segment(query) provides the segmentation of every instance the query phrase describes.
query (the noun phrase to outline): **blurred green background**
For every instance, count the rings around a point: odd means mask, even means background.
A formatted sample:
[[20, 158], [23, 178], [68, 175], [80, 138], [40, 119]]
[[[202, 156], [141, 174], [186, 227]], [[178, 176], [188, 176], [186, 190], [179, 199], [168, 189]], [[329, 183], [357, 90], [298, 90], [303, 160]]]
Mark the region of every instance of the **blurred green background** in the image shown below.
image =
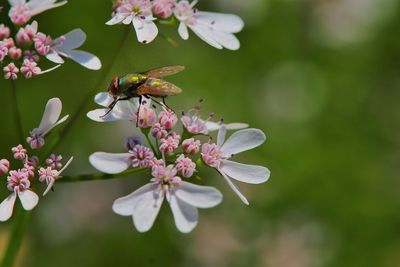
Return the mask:
[[[144, 234], [137, 233], [130, 219], [113, 214], [111, 207], [113, 200], [134, 190], [148, 180], [144, 177], [126, 178], [104, 181], [61, 184], [32, 213], [27, 235], [19, 259], [19, 266], [37, 267], [104, 266], [261, 266], [284, 267], [345, 266], [400, 266], [400, 164], [400, 112], [399, 108], [400, 90], [400, 0], [201, 0], [198, 9], [239, 14], [245, 21], [247, 27], [238, 35], [242, 45], [240, 51], [217, 50], [207, 45], [192, 34], [188, 42], [180, 40], [176, 29], [161, 26], [161, 32], [177, 41], [179, 47], [173, 47], [161, 36], [149, 45], [138, 44], [133, 30], [111, 73], [117, 75], [166, 65], [181, 64], [186, 66], [186, 71], [169, 79], [184, 89], [184, 93], [167, 101], [175, 110], [185, 110], [194, 106], [200, 98], [204, 98], [203, 114], [214, 112], [228, 122], [245, 122], [266, 132], [268, 141], [259, 148], [240, 155], [239, 161], [268, 166], [272, 173], [270, 181], [258, 186], [237, 183], [251, 202], [250, 207], [244, 206], [220, 177], [210, 172], [202, 179], [224, 192], [224, 203], [213, 209], [200, 211], [199, 225], [191, 234], [183, 235], [176, 230], [169, 208], [165, 204], [152, 230]], [[69, 61], [57, 70], [30, 80], [18, 79], [17, 84], [25, 134], [38, 124], [46, 101], [52, 97], [60, 97], [64, 105], [63, 114], [74, 113], [83, 98], [103, 77], [103, 71], [89, 71]], [[83, 49], [99, 55], [104, 67], [112, 63], [114, 52], [127, 26], [105, 26], [111, 12], [111, 2], [95, 0], [70, 0], [68, 4], [37, 16], [39, 30], [56, 37], [74, 28], [81, 28], [89, 35]], [[68, 171], [69, 175], [95, 172], [88, 162], [88, 155], [95, 151], [121, 152], [124, 138], [135, 133], [135, 125], [127, 123], [100, 124], [89, 120], [83, 114], [56, 152], [76, 157]], [[2, 103], [0, 157], [10, 157], [9, 150], [17, 141], [10, 100], [10, 83], [0, 79], [0, 88]], [[12, 220], [0, 225], [0, 252], [4, 251]], [[97, 106], [91, 101], [85, 112]], [[106, 82], [96, 91], [106, 91]], [[4, 10], [0, 20], [8, 21]], [[7, 195], [3, 188], [1, 199]]]

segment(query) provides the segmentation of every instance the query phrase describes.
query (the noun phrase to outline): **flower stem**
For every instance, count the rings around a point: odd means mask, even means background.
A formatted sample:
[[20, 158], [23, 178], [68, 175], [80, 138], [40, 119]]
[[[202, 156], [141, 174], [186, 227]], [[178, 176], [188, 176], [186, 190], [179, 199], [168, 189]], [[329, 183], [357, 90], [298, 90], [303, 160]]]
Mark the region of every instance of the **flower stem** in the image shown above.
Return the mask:
[[24, 210], [19, 206], [15, 211], [13, 221], [13, 225], [7, 248], [3, 257], [2, 267], [14, 267], [23, 239], [26, 228], [29, 220], [30, 214]]
[[102, 180], [118, 178], [135, 175], [143, 173], [144, 173], [149, 170], [148, 169], [142, 168], [140, 169], [135, 169], [124, 172], [117, 174], [103, 174], [105, 173], [97, 174], [86, 174], [75, 176], [64, 176], [57, 182], [68, 182], [89, 181]]
[[15, 83], [15, 81], [11, 80], [11, 92], [12, 96], [11, 98], [13, 111], [12, 111], [14, 114], [14, 118], [17, 130], [18, 140], [19, 143], [22, 144], [24, 140], [24, 135], [19, 107], [17, 95], [17, 89]]
[[112, 56], [112, 61], [104, 67], [102, 72], [101, 77], [95, 86], [88, 93], [84, 98], [81, 103], [78, 107], [76, 111], [71, 115], [65, 126], [59, 133], [57, 139], [49, 150], [50, 152], [55, 150], [60, 144], [64, 138], [63, 137], [68, 134], [72, 127], [80, 116], [92, 98], [94, 93], [98, 90], [99, 87], [103, 85], [110, 75], [109, 75], [115, 64], [116, 60], [119, 56], [127, 40], [129, 35], [130, 27], [126, 27], [120, 42]]

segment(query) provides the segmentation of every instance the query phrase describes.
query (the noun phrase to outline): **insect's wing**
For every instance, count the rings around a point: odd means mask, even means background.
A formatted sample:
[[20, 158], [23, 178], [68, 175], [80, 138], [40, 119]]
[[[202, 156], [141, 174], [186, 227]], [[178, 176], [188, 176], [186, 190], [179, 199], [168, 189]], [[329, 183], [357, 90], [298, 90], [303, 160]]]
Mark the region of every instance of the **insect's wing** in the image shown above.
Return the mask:
[[136, 92], [139, 95], [144, 95], [161, 96], [159, 97], [176, 95], [182, 92], [180, 88], [173, 84], [157, 78], [148, 78], [146, 82], [143, 85], [139, 86]]
[[166, 76], [172, 75], [180, 72], [184, 70], [184, 66], [177, 65], [175, 66], [170, 66], [154, 69], [147, 71], [143, 73], [142, 74], [148, 77], [152, 77], [159, 78]]

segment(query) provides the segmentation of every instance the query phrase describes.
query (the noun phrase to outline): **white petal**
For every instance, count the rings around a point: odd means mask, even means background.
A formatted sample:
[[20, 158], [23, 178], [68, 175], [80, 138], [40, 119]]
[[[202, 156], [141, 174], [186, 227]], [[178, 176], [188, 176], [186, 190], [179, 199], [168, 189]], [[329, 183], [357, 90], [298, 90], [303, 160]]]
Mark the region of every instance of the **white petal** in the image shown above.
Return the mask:
[[108, 25], [114, 25], [120, 23], [125, 19], [125, 15], [118, 13], [120, 14], [117, 14], [108, 21], [105, 23]]
[[182, 39], [187, 40], [188, 40], [189, 36], [187, 25], [182, 22], [179, 24], [178, 31], [178, 32]]
[[136, 17], [132, 19], [132, 23], [135, 29], [138, 41], [142, 43], [149, 43], [155, 39], [158, 34], [158, 29], [156, 25], [153, 21], [148, 21], [140, 19]]
[[207, 12], [199, 11], [197, 14], [197, 20], [206, 25], [213, 28], [214, 30], [227, 32], [234, 33], [238, 32], [242, 30], [244, 26], [244, 22], [243, 21], [239, 16], [231, 14], [227, 14], [211, 12]]
[[43, 196], [47, 195], [47, 194], [52, 188], [55, 182], [55, 179], [52, 179], [47, 186], [43, 194]]
[[151, 184], [155, 190], [149, 191], [140, 195], [135, 201], [136, 202], [133, 208], [133, 212], [132, 216], [134, 224], [136, 228], [139, 232], [145, 232], [149, 230], [153, 225], [156, 218], [159, 212], [161, 206], [164, 199], [164, 193], [156, 186]]
[[202, 208], [210, 208], [215, 206], [221, 203], [223, 197], [221, 193], [215, 188], [207, 186], [202, 186], [182, 181], [179, 186], [175, 191], [176, 196], [180, 199], [189, 204], [195, 207]]
[[246, 205], [249, 205], [249, 203], [246, 197], [241, 193], [237, 187], [231, 180], [228, 176], [226, 176], [221, 170], [220, 172], [221, 174], [227, 182], [228, 184], [231, 188], [239, 197]]
[[39, 199], [38, 195], [34, 192], [30, 190], [24, 190], [26, 191], [18, 192], [18, 196], [24, 209], [27, 210], [31, 210], [38, 204], [39, 200]]
[[221, 151], [224, 157], [229, 158], [233, 155], [237, 154], [241, 152], [246, 151], [259, 146], [266, 140], [266, 136], [262, 131], [258, 129], [251, 128], [247, 129], [240, 130], [232, 134], [221, 147]]
[[109, 94], [108, 92], [101, 92], [97, 94], [96, 95], [94, 101], [98, 104], [104, 107], [107, 107], [112, 103], [113, 99]]
[[52, 51], [52, 52], [46, 55], [46, 58], [51, 61], [58, 64], [63, 64], [64, 62], [64, 60], [59, 56], [57, 52]]
[[110, 174], [114, 174], [122, 172], [126, 170], [132, 163], [130, 159], [130, 154], [128, 153], [112, 153], [100, 152], [96, 152], [92, 154], [91, 154], [89, 158], [89, 160], [93, 167], [102, 172]]
[[67, 1], [62, 1], [57, 3], [53, 3], [56, 1], [50, 0], [32, 0], [27, 3], [31, 8], [31, 12], [32, 16], [36, 15], [43, 12], [44, 11], [61, 6], [67, 3]]
[[12, 215], [13, 210], [16, 198], [16, 193], [14, 192], [11, 194], [5, 199], [0, 203], [0, 221], [3, 222], [8, 220]]
[[69, 51], [59, 50], [61, 51], [68, 57], [83, 66], [89, 69], [94, 70], [98, 70], [102, 67], [100, 59], [96, 56], [88, 52], [77, 50], [73, 50]]
[[261, 166], [244, 164], [228, 160], [224, 160], [220, 167], [223, 172], [230, 177], [242, 182], [253, 184], [258, 184], [263, 183], [267, 181], [270, 175], [270, 171], [265, 167]]
[[174, 219], [176, 226], [180, 232], [184, 233], [188, 233], [193, 230], [196, 225], [197, 225], [198, 219], [198, 212], [197, 208], [187, 203], [186, 203], [178, 198], [173, 194], [172, 193], [168, 199], [174, 218]]
[[250, 125], [243, 123], [235, 123], [223, 124], [215, 122], [210, 121], [206, 121], [205, 123], [208, 131], [215, 131], [219, 129], [220, 129], [221, 126], [225, 126], [227, 130], [231, 130], [247, 128]]
[[223, 145], [226, 135], [227, 130], [226, 127], [222, 126], [221, 126], [218, 132], [217, 139], [217, 145], [219, 148]]
[[114, 201], [112, 208], [114, 212], [120, 215], [125, 216], [130, 216], [133, 214], [133, 210], [135, 206], [137, 203], [137, 199], [143, 195], [144, 194], [149, 192], [153, 192], [155, 189], [155, 185], [150, 183], [141, 187], [137, 190], [126, 196], [119, 198], [118, 199]]
[[24, 0], [8, 0], [9, 4], [13, 7], [18, 5], [22, 5], [26, 3], [26, 1]]
[[131, 23], [133, 18], [132, 19], [132, 15], [127, 15], [129, 16], [125, 16], [122, 22], [123, 24], [127, 25]]
[[75, 157], [69, 157], [71, 158], [67, 161], [59, 172], [59, 176], [62, 172], [66, 171], [65, 170], [71, 163], [74, 158]]
[[42, 119], [38, 128], [33, 130], [36, 133], [40, 135], [48, 132], [54, 125], [57, 121], [61, 113], [62, 108], [62, 104], [60, 99], [58, 98], [52, 98], [47, 102], [43, 115]]
[[201, 39], [210, 45], [218, 49], [222, 49], [223, 48], [215, 39], [213, 35], [213, 32], [208, 28], [202, 25], [198, 24], [194, 25], [189, 25], [190, 29]]
[[219, 44], [228, 49], [233, 50], [238, 50], [240, 47], [240, 43], [236, 36], [231, 33], [222, 32], [222, 31], [213, 30], [212, 33], [212, 34], [214, 38]]
[[71, 50], [79, 47], [84, 43], [86, 39], [86, 35], [85, 32], [80, 29], [75, 29], [71, 31], [62, 36], [64, 36], [65, 40], [61, 43], [62, 44], [56, 47], [63, 50]]

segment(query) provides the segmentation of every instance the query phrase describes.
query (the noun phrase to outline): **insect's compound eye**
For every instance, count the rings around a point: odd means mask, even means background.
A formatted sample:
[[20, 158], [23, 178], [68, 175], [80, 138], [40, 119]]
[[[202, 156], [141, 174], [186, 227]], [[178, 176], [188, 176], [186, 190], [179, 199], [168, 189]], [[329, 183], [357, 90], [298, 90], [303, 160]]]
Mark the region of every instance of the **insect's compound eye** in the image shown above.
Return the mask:
[[118, 96], [119, 92], [119, 79], [118, 77], [114, 77], [111, 82], [109, 86], [108, 90], [110, 94], [110, 95], [114, 96]]

